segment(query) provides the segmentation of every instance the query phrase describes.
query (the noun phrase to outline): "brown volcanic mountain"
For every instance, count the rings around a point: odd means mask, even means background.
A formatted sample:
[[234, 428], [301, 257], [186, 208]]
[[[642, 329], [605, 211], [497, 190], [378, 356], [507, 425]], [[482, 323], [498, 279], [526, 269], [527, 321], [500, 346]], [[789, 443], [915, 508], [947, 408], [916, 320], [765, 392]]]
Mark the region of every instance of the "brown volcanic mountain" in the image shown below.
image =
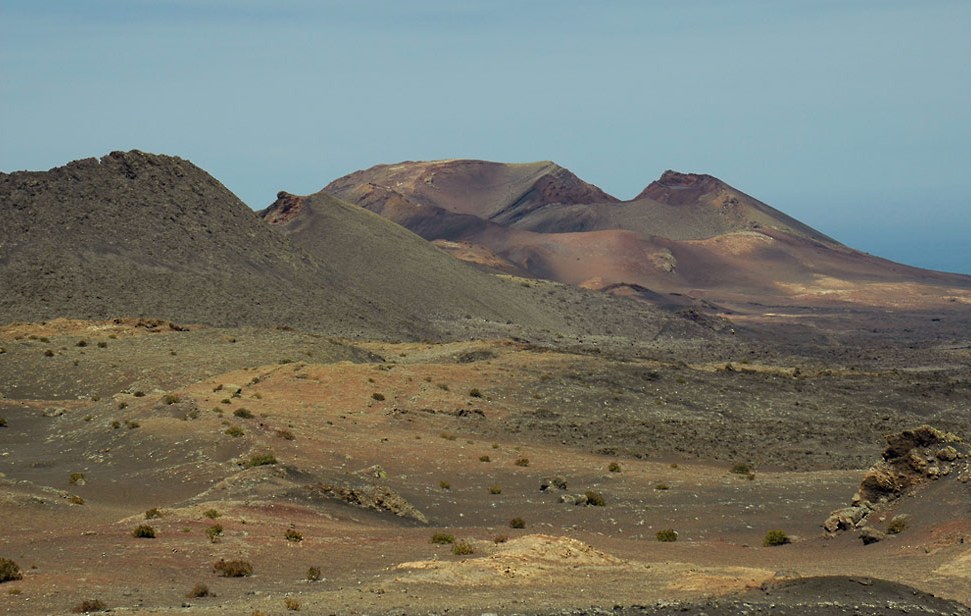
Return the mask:
[[[886, 306], [923, 305], [928, 302], [971, 301], [971, 278], [907, 267], [854, 250], [711, 176], [667, 171], [631, 201], [621, 202], [552, 163], [509, 165], [462, 160], [375, 166], [334, 181], [322, 191], [353, 201], [451, 249], [458, 256], [487, 255], [487, 260], [507, 271], [521, 270], [538, 277], [599, 289], [645, 288], [664, 293], [683, 293], [720, 302], [824, 305], [854, 303]], [[537, 189], [543, 181], [563, 187], [554, 194]]]
[[370, 338], [431, 339], [492, 335], [587, 334], [609, 330], [643, 340], [663, 330], [706, 336], [709, 332], [679, 318], [633, 302], [620, 302], [560, 285], [544, 289], [498, 278], [457, 261], [403, 228], [369, 212], [324, 194], [302, 199], [285, 193], [260, 217], [204, 171], [182, 159], [133, 151], [77, 161], [49, 171], [0, 174], [0, 290], [0, 322], [49, 320], [58, 317], [97, 318], [144, 316], [216, 325], [291, 326], [336, 335]]

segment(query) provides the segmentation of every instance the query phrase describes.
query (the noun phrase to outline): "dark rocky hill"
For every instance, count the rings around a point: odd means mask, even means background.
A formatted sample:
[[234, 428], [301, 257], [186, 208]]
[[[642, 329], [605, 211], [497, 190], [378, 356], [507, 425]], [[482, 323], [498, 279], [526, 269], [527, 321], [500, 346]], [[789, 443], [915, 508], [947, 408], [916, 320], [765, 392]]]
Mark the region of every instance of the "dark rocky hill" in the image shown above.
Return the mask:
[[562, 286], [542, 288], [496, 277], [460, 262], [406, 230], [370, 212], [325, 195], [303, 198], [285, 194], [259, 217], [214, 178], [185, 159], [131, 151], [77, 161], [49, 171], [0, 174], [0, 321], [38, 321], [61, 317], [91, 318], [150, 317], [218, 325], [290, 326], [334, 335], [366, 338], [433, 339], [491, 335], [588, 334], [609, 331], [647, 340], [661, 330], [701, 336], [710, 333], [694, 324], [651, 307]]

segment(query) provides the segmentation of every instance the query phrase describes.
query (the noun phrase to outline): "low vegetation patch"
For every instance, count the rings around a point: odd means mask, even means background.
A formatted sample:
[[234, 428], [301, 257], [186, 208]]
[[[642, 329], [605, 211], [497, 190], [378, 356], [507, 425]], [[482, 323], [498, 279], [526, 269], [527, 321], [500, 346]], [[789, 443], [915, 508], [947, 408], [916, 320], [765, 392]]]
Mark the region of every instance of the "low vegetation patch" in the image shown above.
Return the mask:
[[178, 403], [181, 399], [179, 395], [170, 393], [164, 395], [161, 400], [165, 405], [170, 405]]
[[608, 471], [614, 473], [618, 473], [622, 470], [620, 465], [616, 462], [611, 462], [608, 467]]
[[470, 555], [474, 553], [474, 549], [472, 545], [466, 542], [458, 542], [453, 545], [452, 550], [453, 555]]
[[664, 529], [656, 532], [656, 537], [657, 541], [664, 542], [673, 542], [677, 541], [678, 537], [678, 532], [673, 529]]
[[246, 419], [250, 419], [254, 417], [253, 413], [244, 407], [241, 407], [234, 410], [233, 415], [236, 417]]
[[210, 508], [203, 513], [204, 517], [212, 519], [217, 519], [215, 518], [221, 517], [221, 513], [217, 510], [213, 508]]
[[587, 500], [587, 504], [593, 506], [605, 506], [605, 500], [602, 494], [594, 491], [586, 491], [585, 494]]
[[241, 560], [233, 560], [227, 561], [223, 558], [213, 564], [213, 571], [222, 577], [247, 577], [253, 575], [253, 567], [249, 562]]
[[524, 519], [520, 517], [516, 517], [511, 519], [509, 523], [510, 528], [517, 529], [523, 529], [526, 527], [526, 523]]
[[266, 452], [268, 453], [255, 454], [248, 460], [243, 463], [244, 468], [250, 468], [267, 465], [273, 465], [279, 463], [272, 452]]
[[19, 566], [12, 560], [0, 557], [0, 583], [11, 581], [20, 580], [23, 576]]
[[217, 543], [222, 534], [224, 529], [222, 525], [218, 523], [207, 528], [206, 533], [211, 543]]
[[95, 612], [101, 612], [108, 611], [107, 605], [99, 599], [86, 599], [72, 608], [72, 613], [83, 614]]
[[782, 530], [769, 530], [766, 534], [763, 540], [763, 547], [771, 547], [784, 545], [790, 543], [790, 539], [786, 533]]
[[469, 392], [469, 396], [471, 397], [480, 398], [483, 396], [482, 392], [477, 388], [472, 388]]
[[490, 494], [494, 495], [498, 495], [502, 493], [502, 488], [500, 485], [496, 484], [491, 486], [490, 486], [489, 490]]
[[194, 586], [186, 595], [187, 598], [198, 598], [207, 597], [211, 596], [208, 586], [205, 584], [199, 583]]
[[298, 531], [292, 528], [290, 528], [285, 532], [284, 537], [288, 542], [293, 542], [297, 543], [303, 541], [303, 535]]
[[371, 396], [373, 400], [378, 401], [383, 401], [385, 400], [385, 396], [381, 393], [377, 392], [371, 394]]
[[76, 472], [70, 474], [69, 479], [69, 485], [84, 485], [85, 481], [85, 477], [84, 473]]
[[455, 544], [455, 536], [447, 533], [435, 533], [431, 538], [430, 543], [443, 545], [448, 544]]
[[284, 598], [284, 605], [287, 610], [294, 611], [300, 611], [300, 603], [295, 599], [291, 597]]
[[899, 534], [909, 527], [909, 516], [902, 514], [893, 517], [887, 527], [886, 534]]
[[306, 578], [309, 582], [313, 582], [320, 581], [322, 577], [320, 567], [314, 566], [308, 567]]
[[158, 508], [151, 508], [145, 512], [144, 516], [146, 520], [155, 519], [161, 518], [163, 514]]
[[529, 459], [525, 457], [522, 457], [517, 459], [514, 463], [517, 466], [524, 467], [528, 467], [529, 465]]
[[136, 527], [132, 532], [133, 537], [138, 538], [143, 538], [152, 539], [156, 538], [156, 530], [152, 526], [143, 524]]
[[244, 435], [244, 431], [240, 427], [236, 425], [232, 425], [225, 430], [225, 434], [229, 435], [235, 438], [240, 437]]

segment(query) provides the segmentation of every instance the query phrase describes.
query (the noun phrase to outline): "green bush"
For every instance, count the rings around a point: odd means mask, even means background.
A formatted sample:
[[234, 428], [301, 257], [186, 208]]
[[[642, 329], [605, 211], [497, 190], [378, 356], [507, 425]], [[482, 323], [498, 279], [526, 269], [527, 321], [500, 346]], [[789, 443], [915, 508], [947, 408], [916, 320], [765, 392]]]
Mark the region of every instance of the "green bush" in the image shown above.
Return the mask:
[[211, 543], [217, 543], [222, 534], [224, 529], [222, 525], [217, 523], [207, 528], [206, 533]]
[[86, 599], [72, 608], [72, 613], [84, 614], [94, 612], [101, 612], [108, 611], [107, 605], [99, 599]]
[[909, 527], [909, 516], [905, 515], [896, 515], [891, 520], [887, 527], [887, 534], [899, 534]]
[[474, 553], [474, 549], [469, 543], [465, 542], [458, 542], [453, 545], [452, 550], [453, 555], [470, 555]]
[[231, 436], [235, 438], [240, 437], [244, 435], [244, 431], [240, 427], [236, 425], [232, 425], [226, 429], [224, 433]]
[[523, 529], [526, 527], [526, 523], [524, 519], [520, 517], [517, 517], [510, 520], [509, 524], [510, 528], [517, 529]]
[[0, 416], [0, 427], [7, 427], [7, 421], [4, 417]]
[[447, 533], [440, 532], [434, 534], [431, 538], [430, 543], [435, 544], [455, 544], [455, 536]]
[[450, 483], [447, 481], [443, 480], [439, 482], [439, 487], [444, 490], [450, 490], [451, 488]]
[[253, 413], [244, 407], [241, 407], [234, 410], [233, 415], [239, 418], [250, 419], [254, 417]]
[[234, 560], [228, 561], [221, 559], [213, 564], [213, 571], [222, 577], [247, 577], [253, 575], [253, 567], [249, 562], [241, 560]]
[[499, 484], [495, 484], [489, 487], [489, 493], [493, 495], [498, 495], [502, 493], [502, 488]]
[[673, 529], [664, 529], [656, 532], [656, 537], [657, 541], [664, 542], [673, 542], [677, 541], [679, 534]]
[[210, 508], [203, 513], [204, 516], [210, 519], [215, 519], [221, 517], [221, 513], [217, 510], [213, 508]]
[[771, 547], [784, 545], [790, 543], [790, 539], [784, 531], [780, 530], [769, 530], [766, 534], [763, 540], [763, 547]]
[[0, 557], [0, 583], [11, 581], [20, 580], [23, 576], [19, 566], [12, 560]]
[[156, 530], [152, 526], [146, 525], [138, 525], [132, 532], [133, 537], [139, 538], [143, 538], [152, 539], [156, 538]]
[[620, 465], [616, 462], [611, 462], [608, 467], [608, 471], [614, 473], [618, 473], [622, 470]]
[[267, 452], [268, 453], [256, 454], [242, 464], [246, 468], [251, 468], [260, 466], [277, 464], [278, 462], [273, 453]]
[[315, 566], [309, 567], [307, 572], [306, 579], [311, 582], [320, 581], [322, 576], [320, 567]]
[[185, 597], [189, 598], [199, 598], [211, 596], [211, 594], [207, 585], [200, 583], [194, 586]]
[[597, 492], [592, 491], [588, 491], [584, 493], [586, 495], [588, 505], [595, 506], [605, 506], [605, 501], [603, 495]]
[[747, 464], [743, 463], [737, 463], [732, 467], [730, 471], [732, 474], [743, 475], [748, 475], [752, 473], [751, 467]]

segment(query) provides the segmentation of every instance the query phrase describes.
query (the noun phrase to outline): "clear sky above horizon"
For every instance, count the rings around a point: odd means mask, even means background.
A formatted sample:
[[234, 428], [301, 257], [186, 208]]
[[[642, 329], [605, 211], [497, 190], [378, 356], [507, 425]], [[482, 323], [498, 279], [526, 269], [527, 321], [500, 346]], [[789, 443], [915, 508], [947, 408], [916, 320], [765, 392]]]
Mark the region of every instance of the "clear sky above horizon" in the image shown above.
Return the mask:
[[967, 0], [676, 1], [462, 0], [164, 0], [0, 0], [0, 170], [47, 169], [75, 159], [132, 149], [182, 156], [208, 171], [253, 208], [266, 207], [280, 189], [299, 194], [313, 193], [338, 176], [379, 163], [448, 158], [477, 158], [510, 162], [553, 160], [619, 198], [631, 198], [666, 169], [709, 173], [855, 248], [912, 265], [971, 274], [971, 3]]

